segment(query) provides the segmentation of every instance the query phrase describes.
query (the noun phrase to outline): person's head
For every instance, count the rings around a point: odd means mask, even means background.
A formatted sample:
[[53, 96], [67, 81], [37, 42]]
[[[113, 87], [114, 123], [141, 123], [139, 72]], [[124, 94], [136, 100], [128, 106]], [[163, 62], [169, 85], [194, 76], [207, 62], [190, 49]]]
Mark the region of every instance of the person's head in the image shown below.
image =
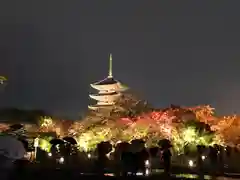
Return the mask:
[[203, 149], [204, 148], [200, 145], [197, 145], [197, 149], [198, 153], [202, 153]]

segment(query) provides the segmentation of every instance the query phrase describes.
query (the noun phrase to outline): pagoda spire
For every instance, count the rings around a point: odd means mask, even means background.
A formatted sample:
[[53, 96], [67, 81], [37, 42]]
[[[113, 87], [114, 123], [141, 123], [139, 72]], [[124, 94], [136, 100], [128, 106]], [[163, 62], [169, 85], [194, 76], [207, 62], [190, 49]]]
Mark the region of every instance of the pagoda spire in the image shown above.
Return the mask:
[[112, 54], [110, 54], [109, 59], [109, 68], [108, 77], [111, 78], [113, 77], [112, 70]]
[[109, 54], [109, 65], [108, 74], [107, 78], [92, 84], [90, 84], [92, 88], [97, 90], [99, 92], [96, 94], [89, 94], [89, 97], [97, 102], [95, 105], [88, 105], [89, 109], [94, 110], [103, 109], [101, 108], [107, 109], [111, 109], [115, 107], [114, 105], [119, 97], [121, 96], [122, 92], [128, 89], [128, 88], [120, 83], [120, 82], [113, 78], [112, 67], [112, 54]]

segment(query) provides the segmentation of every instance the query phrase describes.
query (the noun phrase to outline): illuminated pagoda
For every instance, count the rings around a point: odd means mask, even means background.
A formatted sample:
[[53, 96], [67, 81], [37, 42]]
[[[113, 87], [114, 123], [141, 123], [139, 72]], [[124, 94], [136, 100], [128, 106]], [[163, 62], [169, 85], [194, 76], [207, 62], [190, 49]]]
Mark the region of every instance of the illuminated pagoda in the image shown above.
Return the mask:
[[110, 53], [109, 62], [109, 71], [108, 76], [104, 79], [95, 83], [91, 84], [91, 86], [92, 88], [97, 90], [99, 92], [96, 94], [89, 94], [90, 98], [95, 100], [98, 102], [94, 105], [91, 105], [87, 107], [91, 110], [98, 110], [103, 108], [106, 109], [113, 108], [117, 100], [121, 95], [122, 92], [128, 89], [127, 88], [126, 86], [125, 86], [113, 77], [112, 70], [112, 56]]

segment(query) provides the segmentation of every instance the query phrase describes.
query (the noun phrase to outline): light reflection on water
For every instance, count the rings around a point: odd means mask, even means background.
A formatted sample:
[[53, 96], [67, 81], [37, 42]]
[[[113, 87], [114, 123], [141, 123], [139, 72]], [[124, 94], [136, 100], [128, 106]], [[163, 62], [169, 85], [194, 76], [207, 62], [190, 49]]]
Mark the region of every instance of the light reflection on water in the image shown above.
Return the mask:
[[[198, 175], [196, 174], [174, 174], [176, 175], [171, 175], [177, 178], [181, 178], [194, 179], [198, 179]], [[221, 177], [218, 177], [214, 178], [214, 179], [219, 180], [236, 180], [240, 178]], [[213, 179], [211, 176], [207, 175], [204, 175], [204, 179], [206, 180], [210, 180]], [[154, 174], [157, 173], [161, 173], [164, 171], [161, 169], [160, 170], [156, 170], [152, 173]], [[114, 174], [112, 173], [106, 173], [105, 176], [114, 176]], [[143, 173], [139, 173], [136, 175], [140, 176], [144, 174]]]
[[[198, 179], [198, 175], [194, 174], [179, 174], [175, 176], [178, 178], [183, 178], [194, 179]], [[214, 179], [218, 180], [236, 180], [240, 178], [236, 178], [224, 177], [217, 177]], [[206, 180], [210, 180], [213, 179], [212, 177], [208, 175], [204, 175], [204, 179]]]
[[[198, 179], [198, 175], [194, 174], [176, 174], [175, 177], [180, 178], [194, 179]], [[210, 177], [212, 176], [207, 175], [204, 175], [204, 179], [207, 180], [213, 179]]]

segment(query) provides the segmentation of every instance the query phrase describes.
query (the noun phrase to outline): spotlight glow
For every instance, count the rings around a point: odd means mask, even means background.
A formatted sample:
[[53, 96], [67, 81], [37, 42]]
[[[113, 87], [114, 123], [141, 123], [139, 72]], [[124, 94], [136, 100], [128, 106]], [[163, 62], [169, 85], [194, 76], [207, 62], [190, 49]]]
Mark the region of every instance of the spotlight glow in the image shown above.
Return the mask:
[[64, 163], [64, 158], [62, 156], [59, 160], [59, 163], [62, 163], [60, 164]]
[[145, 162], [145, 166], [148, 167], [150, 164], [149, 160], [146, 160]]
[[189, 167], [193, 167], [194, 165], [194, 164], [193, 160], [189, 160], [188, 165], [189, 163]]

